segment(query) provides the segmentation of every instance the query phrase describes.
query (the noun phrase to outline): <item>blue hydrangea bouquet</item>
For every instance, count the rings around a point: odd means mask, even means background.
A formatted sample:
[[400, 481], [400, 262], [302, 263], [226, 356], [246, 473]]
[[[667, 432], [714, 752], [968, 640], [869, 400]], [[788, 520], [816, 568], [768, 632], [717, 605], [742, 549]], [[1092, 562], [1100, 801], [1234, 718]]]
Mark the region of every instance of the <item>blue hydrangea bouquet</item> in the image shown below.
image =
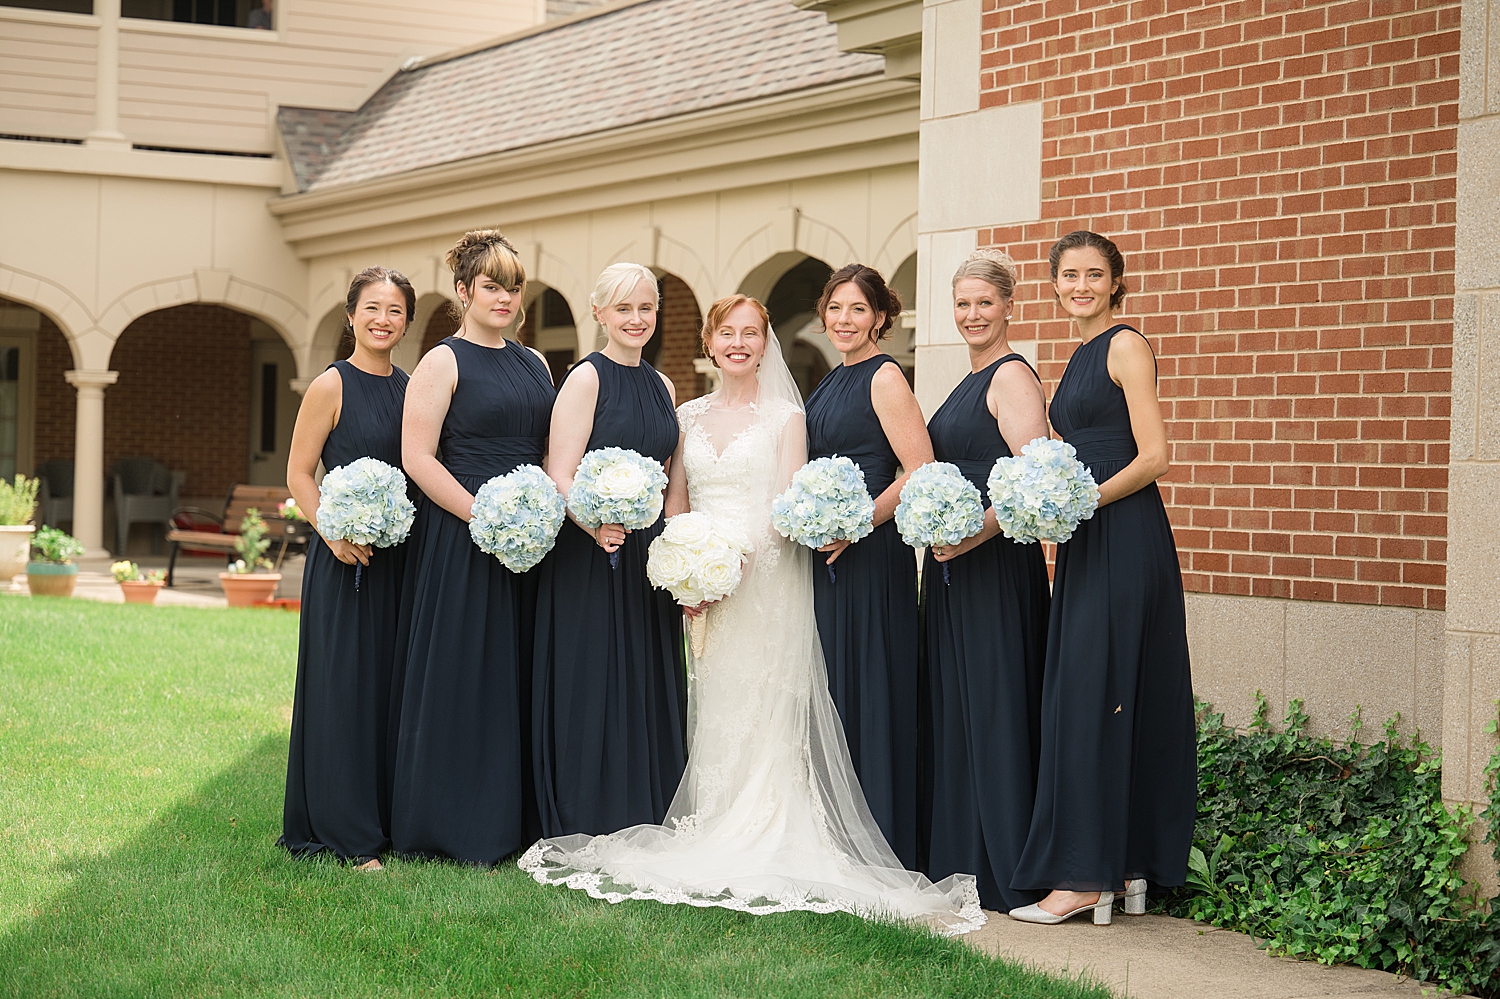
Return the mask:
[[[848, 457], [835, 455], [810, 461], [794, 474], [788, 489], [773, 500], [772, 524], [779, 533], [798, 544], [817, 549], [837, 540], [858, 541], [873, 531], [874, 503], [867, 490], [862, 470]], [[828, 566], [830, 579], [836, 579], [833, 566]]]
[[[895, 511], [895, 519], [904, 541], [913, 548], [956, 545], [980, 531], [984, 524], [984, 509], [979, 491], [952, 463], [931, 462], [914, 469], [900, 493], [900, 502]], [[949, 581], [949, 565], [943, 562], [944, 583]]]
[[[408, 495], [407, 479], [401, 470], [375, 458], [364, 457], [329, 471], [322, 480], [317, 515], [317, 529], [324, 538], [345, 540], [356, 544], [387, 548], [406, 541], [415, 516], [415, 508]], [[363, 566], [356, 565], [356, 590], [360, 585]]]
[[1088, 468], [1077, 460], [1075, 448], [1065, 442], [1046, 438], [1037, 438], [1022, 448], [1021, 455], [998, 459], [988, 478], [988, 491], [998, 524], [1006, 536], [1020, 543], [1032, 543], [1042, 540], [1060, 543], [1069, 540], [1080, 522], [1091, 518], [1098, 505], [1099, 490]]
[[552, 549], [565, 516], [565, 502], [552, 479], [536, 465], [525, 464], [508, 473], [488, 480], [476, 492], [469, 523], [470, 535], [477, 547], [495, 557], [511, 572], [522, 573], [534, 567]]
[[[627, 530], [640, 530], [652, 526], [661, 514], [667, 477], [662, 465], [655, 460], [628, 449], [609, 447], [586, 452], [579, 466], [567, 498], [567, 506], [582, 525], [595, 529], [605, 524], [619, 524]], [[609, 555], [611, 568], [618, 567], [617, 550]]]

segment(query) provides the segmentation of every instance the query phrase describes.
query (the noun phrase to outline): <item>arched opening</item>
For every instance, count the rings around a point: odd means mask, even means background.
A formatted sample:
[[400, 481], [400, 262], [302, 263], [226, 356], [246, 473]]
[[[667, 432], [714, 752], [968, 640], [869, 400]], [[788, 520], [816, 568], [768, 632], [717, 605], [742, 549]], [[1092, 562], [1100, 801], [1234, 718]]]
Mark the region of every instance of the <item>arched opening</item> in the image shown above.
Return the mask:
[[917, 254], [913, 253], [906, 257], [889, 279], [888, 284], [902, 303], [903, 311], [895, 320], [890, 336], [883, 349], [898, 361], [909, 383], [914, 385], [915, 362]]
[[[217, 511], [231, 486], [238, 483], [283, 486], [291, 436], [301, 398], [289, 385], [299, 372], [293, 352], [274, 328], [253, 316], [219, 305], [194, 303], [143, 314], [127, 326], [115, 344], [109, 362], [119, 379], [105, 392], [104, 465], [107, 474], [121, 458], [149, 458], [168, 468], [177, 480], [179, 503]], [[150, 542], [153, 531], [150, 524], [136, 524], [129, 530], [137, 548]], [[117, 554], [133, 549], [116, 537], [111, 547]], [[105, 541], [111, 540], [113, 518], [105, 512]], [[57, 385], [71, 397], [72, 391], [58, 376]]]
[[805, 400], [839, 359], [837, 352], [822, 333], [821, 323], [816, 313], [816, 304], [833, 269], [822, 260], [805, 256], [784, 270], [771, 286], [764, 300], [791, 372]]
[[[459, 324], [459, 317], [457, 308], [443, 296], [424, 296], [418, 303], [418, 320], [420, 324], [424, 310], [428, 313], [425, 322], [420, 327], [420, 358], [445, 338], [456, 332]], [[429, 298], [438, 298], [439, 302], [431, 303], [431, 309], [423, 309]]]
[[528, 286], [530, 300], [526, 303], [525, 320], [520, 331], [520, 341], [542, 353], [547, 362], [554, 384], [558, 385], [577, 359], [577, 339], [576, 324], [571, 308], [563, 295], [555, 289], [539, 282], [531, 282]]
[[76, 366], [70, 345], [58, 325], [47, 314], [22, 303], [0, 298], [0, 478], [11, 479], [16, 474], [36, 475], [38, 467], [55, 460], [72, 463], [77, 393], [64, 381], [64, 373]]
[[660, 306], [656, 334], [642, 353], [647, 361], [673, 381], [678, 404], [703, 395], [707, 390], [707, 378], [696, 363], [701, 353], [699, 334], [703, 320], [699, 305], [691, 288], [673, 273], [661, 273], [659, 277]]

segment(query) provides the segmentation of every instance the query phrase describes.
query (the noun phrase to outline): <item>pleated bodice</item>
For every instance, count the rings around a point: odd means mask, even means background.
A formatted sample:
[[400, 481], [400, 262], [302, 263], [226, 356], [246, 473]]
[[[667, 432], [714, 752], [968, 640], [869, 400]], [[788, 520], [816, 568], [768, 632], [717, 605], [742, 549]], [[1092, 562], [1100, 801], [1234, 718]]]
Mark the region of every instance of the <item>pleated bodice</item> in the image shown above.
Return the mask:
[[485, 347], [454, 336], [440, 341], [452, 349], [458, 366], [458, 378], [440, 436], [439, 452], [442, 462], [460, 483], [471, 490], [494, 476], [506, 474], [521, 464], [542, 464], [555, 393], [547, 366], [527, 348], [508, 339], [504, 348]]
[[988, 411], [987, 396], [995, 373], [1002, 364], [1017, 361], [1031, 367], [1021, 354], [1009, 353], [979, 371], [970, 373], [954, 389], [927, 423], [936, 461], [952, 463], [978, 488], [986, 509], [990, 504], [987, 489], [988, 477], [997, 459], [1013, 456], [1010, 448], [999, 431], [995, 416]]
[[326, 469], [338, 468], [362, 457], [371, 457], [396, 467], [401, 468], [401, 435], [404, 401], [409, 375], [396, 366], [388, 377], [365, 372], [346, 360], [338, 360], [330, 366], [339, 372], [342, 383], [342, 400], [338, 423], [329, 433], [321, 454], [322, 463]]
[[626, 448], [665, 463], [675, 451], [679, 433], [677, 418], [669, 392], [655, 369], [644, 359], [635, 367], [618, 364], [598, 351], [585, 358], [596, 369], [599, 385], [593, 428], [586, 450], [608, 447]]
[[862, 469], [869, 494], [876, 498], [894, 481], [899, 462], [884, 432], [871, 400], [871, 381], [885, 363], [897, 363], [890, 355], [878, 354], [857, 364], [839, 366], [824, 377], [807, 401], [806, 410], [809, 460], [836, 455], [848, 456]]
[[1097, 482], [1103, 482], [1131, 462], [1138, 453], [1123, 389], [1111, 380], [1107, 365], [1110, 344], [1116, 332], [1132, 329], [1122, 323], [1078, 347], [1069, 362], [1049, 408], [1049, 420], [1064, 440], [1076, 449], [1078, 459], [1090, 468]]

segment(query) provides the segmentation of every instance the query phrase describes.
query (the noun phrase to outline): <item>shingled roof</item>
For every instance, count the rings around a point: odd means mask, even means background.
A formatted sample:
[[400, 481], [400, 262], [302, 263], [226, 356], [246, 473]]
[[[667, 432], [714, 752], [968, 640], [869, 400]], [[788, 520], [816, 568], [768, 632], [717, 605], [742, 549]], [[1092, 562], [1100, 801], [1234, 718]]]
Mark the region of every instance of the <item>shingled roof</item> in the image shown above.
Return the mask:
[[300, 191], [324, 190], [437, 165], [882, 73], [882, 57], [839, 52], [835, 28], [819, 13], [799, 10], [787, 0], [650, 0], [606, 11], [464, 55], [397, 73], [356, 112], [287, 107], [278, 109], [278, 123]]

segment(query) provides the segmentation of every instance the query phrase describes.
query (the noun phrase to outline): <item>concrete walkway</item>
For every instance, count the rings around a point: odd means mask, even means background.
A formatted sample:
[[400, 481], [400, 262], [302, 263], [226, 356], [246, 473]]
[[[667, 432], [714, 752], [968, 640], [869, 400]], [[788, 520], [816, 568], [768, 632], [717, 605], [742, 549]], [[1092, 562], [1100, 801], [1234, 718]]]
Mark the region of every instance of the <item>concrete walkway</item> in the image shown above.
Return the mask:
[[[226, 603], [217, 575], [224, 569], [224, 559], [180, 557], [176, 568], [174, 586], [160, 590], [156, 603], [160, 606], [226, 607]], [[74, 592], [74, 598], [123, 603], [123, 595], [110, 573], [111, 559], [84, 559], [79, 561], [79, 571]], [[283, 576], [277, 591], [277, 597], [297, 596], [301, 589], [303, 557], [299, 555], [286, 559], [280, 569]], [[166, 557], [132, 556], [143, 570], [166, 569]], [[8, 595], [30, 595], [24, 574], [15, 577], [7, 587], [0, 587]]]
[[1118, 996], [1151, 999], [1307, 999], [1330, 996], [1358, 999], [1423, 996], [1423, 986], [1387, 973], [1342, 966], [1332, 967], [1266, 955], [1249, 936], [1167, 916], [1127, 917], [1116, 910], [1113, 926], [1095, 927], [1085, 914], [1056, 927], [1026, 924], [991, 911], [986, 927], [963, 938], [986, 952], [1048, 971], [1085, 975], [1112, 988]]

